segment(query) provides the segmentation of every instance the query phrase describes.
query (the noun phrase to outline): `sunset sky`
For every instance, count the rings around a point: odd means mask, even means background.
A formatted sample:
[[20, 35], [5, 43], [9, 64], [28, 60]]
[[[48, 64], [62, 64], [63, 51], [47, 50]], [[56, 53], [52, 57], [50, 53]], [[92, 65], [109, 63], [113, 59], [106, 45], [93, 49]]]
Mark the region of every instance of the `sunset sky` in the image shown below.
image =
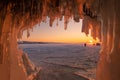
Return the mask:
[[30, 33], [30, 37], [28, 39], [26, 36], [26, 32], [25, 30], [22, 38], [23, 41], [30, 41], [45, 42], [59, 42], [74, 43], [88, 42], [93, 39], [89, 36], [89, 38], [88, 36], [87, 38], [85, 34], [81, 32], [82, 25], [82, 21], [81, 19], [79, 23], [74, 22], [72, 19], [69, 21], [67, 30], [64, 30], [64, 21], [60, 21], [58, 22], [58, 26], [56, 25], [57, 23], [57, 21], [54, 21], [53, 26], [54, 27], [50, 27], [49, 24], [49, 19], [47, 19], [45, 24], [45, 22], [43, 22], [39, 25], [37, 25], [33, 28], [33, 32], [31, 29]]

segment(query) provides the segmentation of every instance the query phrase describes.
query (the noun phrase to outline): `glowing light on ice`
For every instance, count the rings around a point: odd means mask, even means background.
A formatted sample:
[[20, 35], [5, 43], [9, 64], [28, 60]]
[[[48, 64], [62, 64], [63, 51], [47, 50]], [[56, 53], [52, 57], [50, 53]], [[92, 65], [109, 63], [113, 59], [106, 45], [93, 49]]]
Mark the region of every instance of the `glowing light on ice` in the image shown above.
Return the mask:
[[88, 42], [93, 43], [93, 41], [91, 40]]

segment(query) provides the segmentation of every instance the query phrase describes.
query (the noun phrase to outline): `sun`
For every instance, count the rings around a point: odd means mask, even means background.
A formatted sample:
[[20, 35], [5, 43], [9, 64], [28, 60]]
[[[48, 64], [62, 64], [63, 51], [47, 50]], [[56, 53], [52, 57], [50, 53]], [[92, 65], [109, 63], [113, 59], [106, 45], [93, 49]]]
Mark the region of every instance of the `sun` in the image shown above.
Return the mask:
[[93, 41], [91, 40], [88, 41], [91, 43], [93, 43]]

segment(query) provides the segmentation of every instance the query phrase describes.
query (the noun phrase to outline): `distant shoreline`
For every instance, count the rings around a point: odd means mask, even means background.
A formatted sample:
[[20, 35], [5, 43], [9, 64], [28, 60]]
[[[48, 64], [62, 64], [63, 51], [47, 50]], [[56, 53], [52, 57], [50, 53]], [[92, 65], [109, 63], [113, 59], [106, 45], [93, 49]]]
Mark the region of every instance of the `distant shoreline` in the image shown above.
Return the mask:
[[19, 41], [16, 43], [21, 44], [65, 44], [62, 42], [40, 42], [28, 41]]
[[101, 46], [101, 43], [96, 43], [92, 44], [83, 42], [79, 43], [71, 43], [59, 42], [40, 42], [28, 41], [19, 41], [16, 43], [21, 44], [80, 44], [86, 47], [86, 46], [90, 45], [97, 46]]

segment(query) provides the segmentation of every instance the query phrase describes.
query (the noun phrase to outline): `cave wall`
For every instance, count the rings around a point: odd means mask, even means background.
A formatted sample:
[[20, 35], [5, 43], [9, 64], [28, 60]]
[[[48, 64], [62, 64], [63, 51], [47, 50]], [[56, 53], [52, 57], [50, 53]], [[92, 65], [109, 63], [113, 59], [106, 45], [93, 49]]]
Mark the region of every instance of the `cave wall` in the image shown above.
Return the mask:
[[23, 64], [22, 57], [22, 51], [18, 50], [17, 41], [17, 36], [16, 34], [18, 33], [18, 29], [15, 27], [14, 26], [11, 21], [12, 21], [12, 17], [11, 14], [7, 13], [6, 14], [5, 19], [3, 23], [2, 30], [1, 41], [0, 43], [2, 48], [0, 52], [1, 52], [2, 56], [0, 65], [0, 78], [3, 80], [27, 80], [27, 75]]
[[50, 27], [56, 18], [58, 20], [62, 20], [62, 19], [64, 15], [64, 28], [67, 29], [67, 24], [69, 21], [69, 19], [74, 19], [74, 21], [79, 22], [79, 18], [83, 19], [83, 24], [82, 31], [88, 34], [89, 29], [91, 29], [93, 38], [94, 38], [98, 37], [102, 42], [102, 48], [100, 52], [100, 59], [98, 64], [96, 80], [119, 80], [120, 70], [119, 71], [120, 66], [119, 62], [120, 58], [120, 31], [119, 33], [120, 27], [120, 22], [119, 24], [120, 18], [120, 12], [119, 7], [120, 1], [118, 0], [53, 0], [25, 0], [3, 0], [5, 1], [0, 1], [0, 78], [3, 80], [27, 80], [27, 73], [22, 57], [22, 51], [18, 50], [17, 45], [17, 39], [20, 39], [24, 30], [27, 30], [28, 34], [27, 33], [28, 38], [30, 36], [29, 31], [34, 25], [43, 21], [44, 22], [46, 21], [46, 17], [50, 17]]
[[118, 0], [105, 0], [107, 1], [101, 0], [101, 22], [103, 22], [103, 25], [101, 26], [102, 32], [102, 48], [100, 54], [100, 59], [97, 70], [97, 75], [96, 80], [119, 80], [120, 78], [120, 72], [119, 68], [120, 66], [119, 62], [120, 58], [120, 31], [119, 33], [120, 27], [120, 22], [119, 24], [120, 18], [120, 11], [118, 10], [120, 6], [119, 7], [120, 1]]

